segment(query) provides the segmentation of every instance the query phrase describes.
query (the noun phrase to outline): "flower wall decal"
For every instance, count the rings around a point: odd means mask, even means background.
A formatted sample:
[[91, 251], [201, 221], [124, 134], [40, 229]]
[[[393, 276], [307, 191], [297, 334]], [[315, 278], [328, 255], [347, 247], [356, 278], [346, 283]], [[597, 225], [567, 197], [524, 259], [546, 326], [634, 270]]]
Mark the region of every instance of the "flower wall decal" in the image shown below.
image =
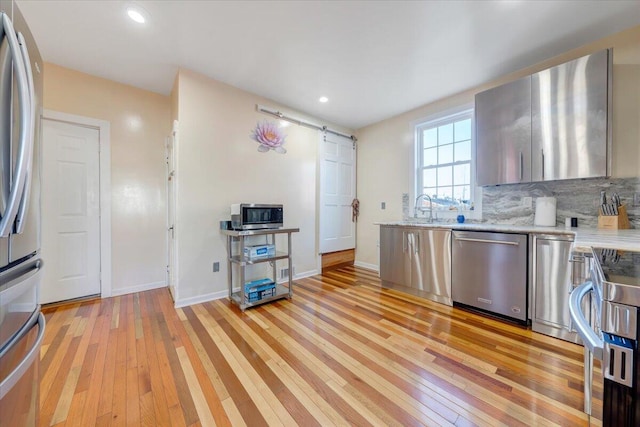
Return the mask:
[[278, 153], [282, 154], [286, 153], [286, 149], [281, 145], [284, 145], [286, 136], [282, 131], [275, 123], [271, 123], [266, 120], [265, 121], [257, 123], [256, 127], [251, 135], [252, 139], [259, 143], [258, 150], [260, 152], [268, 152], [269, 150], [273, 150]]

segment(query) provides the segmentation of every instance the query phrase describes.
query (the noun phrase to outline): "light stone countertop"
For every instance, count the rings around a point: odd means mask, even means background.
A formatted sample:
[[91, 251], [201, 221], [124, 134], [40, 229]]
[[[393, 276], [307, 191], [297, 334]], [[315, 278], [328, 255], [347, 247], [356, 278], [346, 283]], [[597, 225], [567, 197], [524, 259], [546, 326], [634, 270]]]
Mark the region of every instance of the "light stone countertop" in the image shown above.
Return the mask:
[[570, 235], [574, 236], [574, 251], [589, 252], [592, 247], [634, 251], [640, 251], [640, 229], [611, 230], [584, 228], [548, 227], [501, 224], [473, 223], [425, 223], [409, 221], [397, 221], [393, 222], [379, 222], [374, 225], [395, 226], [458, 230], [537, 234], [549, 234]]

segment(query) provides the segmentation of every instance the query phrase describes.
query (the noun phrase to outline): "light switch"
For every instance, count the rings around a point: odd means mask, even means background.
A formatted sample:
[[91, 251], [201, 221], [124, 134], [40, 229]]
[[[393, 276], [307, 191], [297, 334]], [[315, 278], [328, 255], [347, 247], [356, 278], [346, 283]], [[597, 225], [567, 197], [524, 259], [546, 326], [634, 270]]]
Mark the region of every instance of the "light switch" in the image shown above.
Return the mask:
[[381, 210], [385, 210], [386, 208], [386, 202], [381, 202]]

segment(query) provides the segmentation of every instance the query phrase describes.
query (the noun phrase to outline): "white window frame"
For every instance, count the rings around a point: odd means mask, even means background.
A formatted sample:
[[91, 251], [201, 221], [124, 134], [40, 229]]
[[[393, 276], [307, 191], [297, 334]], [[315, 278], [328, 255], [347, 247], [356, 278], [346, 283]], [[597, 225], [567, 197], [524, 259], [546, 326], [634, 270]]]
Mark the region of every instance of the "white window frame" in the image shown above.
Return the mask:
[[[412, 172], [413, 191], [411, 203], [411, 216], [414, 211], [415, 198], [422, 193], [423, 154], [422, 135], [424, 128], [429, 127], [435, 127], [460, 120], [468, 116], [471, 120], [471, 158], [469, 162], [470, 168], [470, 194], [469, 199], [474, 207], [473, 211], [466, 210], [464, 213], [466, 217], [473, 218], [481, 218], [479, 197], [481, 193], [477, 190], [475, 178], [475, 163], [476, 159], [475, 144], [475, 128], [474, 105], [469, 104], [439, 114], [435, 114], [418, 121], [414, 122], [414, 158]], [[462, 207], [452, 210], [446, 208], [434, 209], [434, 213], [437, 212], [439, 217], [444, 218], [454, 218], [459, 214]], [[455, 161], [452, 165], [458, 164]]]

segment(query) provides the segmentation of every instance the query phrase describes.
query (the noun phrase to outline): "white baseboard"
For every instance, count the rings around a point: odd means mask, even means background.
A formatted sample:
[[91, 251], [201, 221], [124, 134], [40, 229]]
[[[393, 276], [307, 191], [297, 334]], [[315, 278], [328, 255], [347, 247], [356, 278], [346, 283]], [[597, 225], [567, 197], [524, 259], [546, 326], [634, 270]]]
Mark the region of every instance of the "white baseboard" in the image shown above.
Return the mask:
[[224, 290], [222, 291], [214, 292], [196, 296], [187, 298], [179, 299], [175, 301], [174, 306], [176, 308], [180, 308], [192, 305], [211, 301], [228, 297], [228, 290]]
[[[228, 290], [220, 291], [202, 295], [181, 299], [176, 300], [174, 304], [175, 308], [179, 308], [196, 304], [215, 300], [228, 297]], [[317, 270], [310, 270], [310, 271], [299, 273], [295, 275], [293, 280], [301, 279], [319, 274]], [[288, 279], [280, 279], [277, 283], [285, 283]], [[239, 288], [237, 288], [232, 291], [235, 292], [239, 290]]]
[[166, 287], [167, 287], [167, 283], [163, 281], [154, 282], [145, 284], [132, 286], [124, 288], [117, 288], [111, 290], [111, 296], [117, 296], [139, 292]]
[[[302, 279], [308, 277], [314, 276], [320, 274], [317, 270], [311, 270], [304, 272], [295, 274], [293, 280]], [[282, 278], [277, 281], [278, 284], [286, 283], [289, 280], [286, 278]]]
[[295, 274], [294, 276], [294, 280], [314, 276], [319, 274], [321, 273], [317, 270], [311, 270], [304, 272]]
[[367, 263], [359, 261], [355, 261], [354, 264], [355, 266], [370, 270], [372, 270], [376, 272], [379, 272], [379, 266], [374, 264]]

